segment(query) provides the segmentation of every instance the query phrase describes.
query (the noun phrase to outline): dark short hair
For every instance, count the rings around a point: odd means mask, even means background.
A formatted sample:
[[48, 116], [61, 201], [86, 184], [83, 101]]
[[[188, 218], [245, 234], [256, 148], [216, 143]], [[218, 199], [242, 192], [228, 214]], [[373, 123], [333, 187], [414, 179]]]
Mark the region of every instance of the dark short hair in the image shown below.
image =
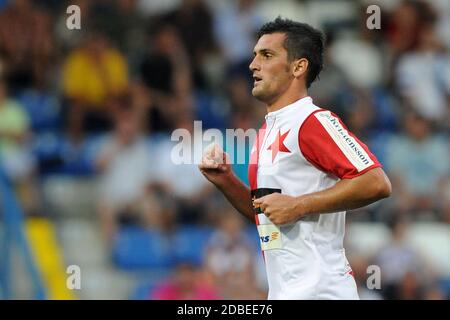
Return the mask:
[[307, 24], [277, 17], [276, 19], [263, 25], [260, 29], [257, 34], [258, 39], [266, 34], [278, 33], [284, 33], [286, 36], [284, 43], [284, 47], [287, 51], [289, 61], [301, 58], [306, 58], [309, 63], [307, 72], [306, 83], [307, 88], [309, 88], [311, 84], [317, 78], [323, 67], [323, 59], [324, 37], [323, 33]]

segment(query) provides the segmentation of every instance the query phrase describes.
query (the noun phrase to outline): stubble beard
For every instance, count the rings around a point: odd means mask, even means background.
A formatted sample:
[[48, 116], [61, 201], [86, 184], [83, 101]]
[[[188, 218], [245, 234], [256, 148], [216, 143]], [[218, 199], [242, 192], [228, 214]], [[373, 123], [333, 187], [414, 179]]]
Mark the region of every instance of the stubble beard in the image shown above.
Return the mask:
[[252, 95], [259, 101], [263, 102], [264, 103], [268, 103], [268, 100], [269, 102], [271, 98], [269, 92], [268, 94], [267, 89], [261, 88], [262, 84], [259, 84], [259, 87], [253, 87], [252, 91]]

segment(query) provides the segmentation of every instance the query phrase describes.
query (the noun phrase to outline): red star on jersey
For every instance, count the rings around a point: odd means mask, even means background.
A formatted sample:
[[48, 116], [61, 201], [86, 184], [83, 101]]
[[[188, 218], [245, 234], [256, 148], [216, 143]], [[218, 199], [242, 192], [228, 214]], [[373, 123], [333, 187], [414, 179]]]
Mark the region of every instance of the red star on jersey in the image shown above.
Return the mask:
[[280, 130], [279, 130], [274, 142], [269, 146], [267, 150], [272, 150], [272, 162], [273, 164], [274, 160], [279, 152], [285, 152], [290, 153], [291, 151], [284, 145], [284, 141], [290, 130], [281, 135], [281, 134]]

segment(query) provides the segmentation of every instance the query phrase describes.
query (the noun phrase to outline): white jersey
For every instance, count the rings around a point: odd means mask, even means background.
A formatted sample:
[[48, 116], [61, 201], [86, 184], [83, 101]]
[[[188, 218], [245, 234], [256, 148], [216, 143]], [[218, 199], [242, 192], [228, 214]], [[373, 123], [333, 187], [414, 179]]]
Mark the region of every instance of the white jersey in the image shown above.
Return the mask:
[[[335, 114], [314, 105], [310, 97], [306, 97], [279, 110], [267, 114], [265, 123], [259, 132], [258, 137], [252, 150], [249, 168], [249, 179], [253, 199], [274, 192], [295, 196], [316, 192], [333, 186], [341, 179], [352, 178], [380, 165], [375, 157], [362, 142], [355, 137]], [[256, 207], [256, 221], [265, 263], [269, 286], [269, 299], [358, 299], [353, 273], [346, 258], [343, 246], [345, 222], [345, 212], [309, 215], [292, 224], [280, 226], [275, 225]]]

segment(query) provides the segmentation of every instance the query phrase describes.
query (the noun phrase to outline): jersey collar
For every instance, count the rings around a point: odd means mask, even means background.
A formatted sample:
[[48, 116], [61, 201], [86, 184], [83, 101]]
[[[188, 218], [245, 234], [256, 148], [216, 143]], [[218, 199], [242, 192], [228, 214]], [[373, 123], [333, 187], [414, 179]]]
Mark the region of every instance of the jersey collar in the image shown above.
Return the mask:
[[267, 113], [265, 117], [267, 119], [265, 120], [280, 117], [291, 112], [292, 111], [306, 104], [312, 103], [312, 99], [310, 96], [306, 96], [278, 110], [271, 112]]

